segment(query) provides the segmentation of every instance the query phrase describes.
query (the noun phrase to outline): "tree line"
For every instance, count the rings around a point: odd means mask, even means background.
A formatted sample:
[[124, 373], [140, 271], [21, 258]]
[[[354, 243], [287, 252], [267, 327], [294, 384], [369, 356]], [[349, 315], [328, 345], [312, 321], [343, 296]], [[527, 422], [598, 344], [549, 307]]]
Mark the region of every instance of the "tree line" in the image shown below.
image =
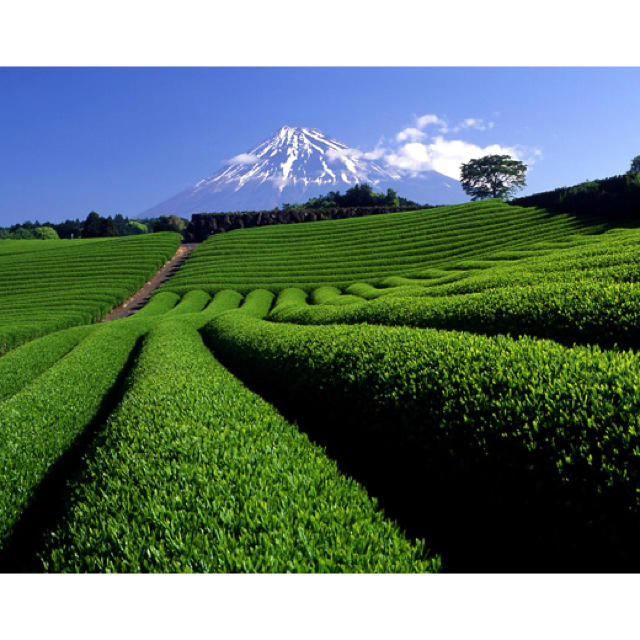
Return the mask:
[[182, 234], [186, 228], [188, 221], [175, 215], [161, 216], [156, 218], [130, 219], [119, 214], [113, 216], [104, 217], [92, 210], [85, 220], [77, 219], [69, 219], [59, 223], [28, 221], [8, 227], [0, 227], [0, 239], [62, 239], [109, 237], [136, 235], [161, 231], [174, 231]]
[[287, 211], [299, 209], [329, 209], [359, 207], [411, 207], [422, 208], [420, 204], [399, 196], [395, 190], [390, 188], [384, 193], [375, 192], [370, 184], [362, 183], [350, 188], [343, 195], [338, 191], [330, 191], [328, 194], [309, 199], [306, 203], [296, 204], [285, 203], [281, 206], [283, 211]]
[[636, 220], [640, 211], [640, 157], [638, 157], [638, 169], [625, 174], [596, 180], [590, 180], [573, 186], [560, 188], [523, 197], [513, 199], [510, 203], [520, 206], [533, 206], [555, 211], [571, 213], [578, 215], [604, 217], [614, 221]]

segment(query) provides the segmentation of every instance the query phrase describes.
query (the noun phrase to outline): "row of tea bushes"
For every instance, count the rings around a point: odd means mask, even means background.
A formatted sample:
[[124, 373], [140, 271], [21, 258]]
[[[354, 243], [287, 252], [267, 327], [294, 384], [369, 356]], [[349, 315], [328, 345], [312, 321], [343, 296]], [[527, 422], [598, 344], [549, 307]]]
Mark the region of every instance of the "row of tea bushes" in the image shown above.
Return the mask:
[[111, 402], [117, 400], [118, 381], [138, 340], [149, 328], [149, 323], [142, 320], [120, 320], [97, 327], [63, 357], [9, 398], [0, 403], [0, 550], [4, 548], [16, 522], [33, 499], [36, 490], [55, 464], [72, 446], [77, 439]]
[[[495, 538], [505, 543], [507, 534], [523, 541], [535, 531], [539, 536], [529, 558], [553, 548], [564, 552], [581, 539], [594, 555], [591, 566], [606, 558], [609, 567], [629, 561], [640, 567], [637, 543], [640, 470], [640, 360], [631, 352], [602, 351], [596, 347], [566, 348], [550, 341], [486, 336], [437, 330], [363, 325], [305, 327], [254, 320], [238, 311], [218, 316], [205, 327], [205, 335], [220, 360], [244, 380], [276, 403], [283, 402], [295, 416], [322, 416], [319, 439], [334, 429], [337, 441], [350, 441], [359, 458], [368, 458], [373, 441], [380, 442], [381, 457], [374, 459], [378, 476], [387, 468], [402, 468], [401, 458], [394, 467], [387, 455], [403, 446], [415, 456], [419, 452], [416, 476], [439, 469], [446, 478], [456, 473], [469, 479], [465, 489], [497, 519], [490, 528]], [[415, 510], [430, 510], [430, 506], [419, 499], [434, 487], [414, 486]], [[514, 531], [504, 521], [515, 510], [520, 512], [523, 524]], [[471, 506], [460, 493], [451, 495], [452, 501]], [[495, 482], [482, 483], [486, 476], [499, 477]], [[437, 492], [448, 492], [443, 482]]]
[[181, 241], [180, 234], [165, 232], [154, 234], [116, 238], [66, 241], [42, 241], [41, 246], [29, 244], [33, 241], [3, 240], [0, 255], [0, 355], [29, 340], [70, 326], [88, 324], [100, 320], [114, 307], [123, 302], [143, 285], [175, 252]]
[[[551, 216], [543, 210], [515, 207], [493, 200], [420, 211], [395, 213], [363, 218], [237, 230], [212, 236], [193, 252], [189, 260], [165, 287], [181, 294], [193, 288], [213, 292], [230, 287], [244, 294], [256, 288], [266, 288], [276, 293], [288, 287], [298, 287], [308, 292], [326, 286], [343, 288], [359, 280], [379, 285], [391, 276], [420, 276], [435, 268], [452, 268], [458, 263], [466, 270], [482, 267], [501, 261], [548, 252], [545, 248], [530, 250], [531, 245], [566, 241], [578, 233], [597, 233], [605, 227], [561, 214]], [[501, 251], [509, 253], [492, 257]]]
[[0, 401], [13, 395], [53, 365], [75, 347], [78, 343], [96, 328], [91, 325], [82, 325], [57, 332], [29, 342], [11, 351], [0, 359]]
[[273, 321], [306, 325], [367, 323], [372, 324], [461, 330], [494, 335], [500, 333], [548, 338], [567, 344], [598, 344], [603, 347], [636, 348], [640, 347], [640, 283], [604, 283], [593, 279], [577, 283], [558, 283], [540, 284], [528, 287], [509, 287], [490, 289], [481, 293], [438, 297], [409, 297], [385, 296], [364, 304], [341, 306], [326, 304], [309, 305], [302, 298], [303, 292], [279, 297], [275, 309], [268, 318]]
[[[387, 572], [434, 571], [440, 566], [437, 558], [427, 557], [422, 544], [411, 544], [393, 523], [385, 519], [362, 488], [339, 472], [335, 464], [263, 399], [247, 389], [211, 356], [196, 329], [203, 314], [164, 319], [148, 333], [121, 404], [107, 423], [103, 439], [87, 459], [86, 470], [74, 485], [68, 514], [50, 534], [39, 561], [46, 571], [133, 572]], [[261, 316], [269, 310], [272, 294], [257, 291], [244, 302], [242, 317]], [[239, 301], [228, 293], [218, 300], [218, 311]]]

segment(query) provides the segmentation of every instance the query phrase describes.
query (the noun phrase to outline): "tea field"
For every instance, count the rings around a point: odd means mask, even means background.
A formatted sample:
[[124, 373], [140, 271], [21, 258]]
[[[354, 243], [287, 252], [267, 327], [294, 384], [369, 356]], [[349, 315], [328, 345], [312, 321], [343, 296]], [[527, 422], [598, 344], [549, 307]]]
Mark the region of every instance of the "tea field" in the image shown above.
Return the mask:
[[107, 323], [91, 325], [143, 283], [175, 251], [179, 239], [171, 233], [102, 241], [1, 241], [0, 258], [8, 266], [0, 300], [6, 353], [0, 360], [0, 568], [6, 571], [101, 572], [228, 572], [639, 571], [640, 516], [640, 229], [613, 229], [605, 220], [560, 214], [490, 200], [462, 205], [352, 219], [240, 230], [209, 237], [137, 315]]
[[0, 241], [0, 270], [3, 276], [0, 280], [0, 355], [19, 344], [58, 329], [95, 322], [104, 317], [109, 310], [123, 302], [140, 288], [175, 252], [181, 241], [179, 234], [166, 232], [145, 236], [68, 240], [22, 240]]

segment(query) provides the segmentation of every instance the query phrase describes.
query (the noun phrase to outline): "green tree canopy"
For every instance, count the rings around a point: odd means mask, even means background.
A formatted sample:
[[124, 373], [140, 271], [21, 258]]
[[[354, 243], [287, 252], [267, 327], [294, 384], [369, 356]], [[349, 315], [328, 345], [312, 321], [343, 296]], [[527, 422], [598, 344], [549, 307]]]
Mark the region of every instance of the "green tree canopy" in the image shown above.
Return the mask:
[[33, 234], [35, 238], [44, 239], [59, 239], [59, 236], [55, 229], [49, 226], [41, 226], [33, 229]]
[[639, 173], [640, 171], [640, 155], [637, 155], [637, 156], [633, 158], [632, 163], [631, 161], [630, 173]]
[[9, 234], [9, 238], [14, 239], [33, 239], [34, 237], [33, 233], [30, 229], [23, 227], [19, 227], [13, 231]]
[[526, 185], [525, 178], [527, 167], [522, 161], [515, 160], [508, 155], [490, 155], [475, 159], [461, 165], [461, 183], [464, 190], [474, 200], [491, 197], [503, 199], [514, 194], [517, 190], [522, 188]]
[[101, 218], [97, 212], [91, 211], [88, 215], [84, 223], [82, 233], [82, 237], [84, 238], [101, 237]]
[[123, 231], [121, 235], [137, 235], [147, 233], [149, 232], [149, 228], [143, 223], [137, 220], [129, 220], [125, 225]]
[[187, 226], [187, 222], [175, 215], [167, 216], [160, 216], [153, 225], [153, 232], [166, 231], [172, 231], [182, 233]]
[[364, 183], [355, 185], [347, 190], [344, 195], [337, 191], [331, 191], [325, 196], [313, 197], [303, 204], [297, 204], [283, 203], [282, 207], [283, 211], [294, 209], [320, 209], [340, 207], [362, 207], [385, 206], [389, 207], [412, 206], [418, 208], [420, 204], [399, 196], [394, 189], [388, 188], [386, 194], [375, 192], [372, 186]]
[[100, 237], [114, 237], [119, 235], [117, 225], [110, 215], [109, 217], [105, 218], [100, 218]]

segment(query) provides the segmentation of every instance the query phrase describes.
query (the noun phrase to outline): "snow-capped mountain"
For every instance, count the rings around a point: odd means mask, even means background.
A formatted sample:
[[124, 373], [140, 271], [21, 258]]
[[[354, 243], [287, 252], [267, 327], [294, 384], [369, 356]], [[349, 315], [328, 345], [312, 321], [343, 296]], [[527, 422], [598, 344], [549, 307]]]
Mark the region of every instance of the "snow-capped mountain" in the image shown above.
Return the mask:
[[299, 203], [331, 191], [343, 192], [358, 183], [369, 183], [377, 191], [383, 192], [391, 186], [399, 195], [421, 203], [446, 204], [467, 201], [466, 197], [457, 181], [434, 171], [424, 172], [418, 177], [408, 177], [363, 153], [327, 136], [316, 129], [284, 126], [274, 135], [246, 153], [235, 156], [220, 171], [201, 180], [191, 187], [144, 212], [144, 217], [174, 214], [185, 216], [193, 213], [271, 209], [284, 203]]

